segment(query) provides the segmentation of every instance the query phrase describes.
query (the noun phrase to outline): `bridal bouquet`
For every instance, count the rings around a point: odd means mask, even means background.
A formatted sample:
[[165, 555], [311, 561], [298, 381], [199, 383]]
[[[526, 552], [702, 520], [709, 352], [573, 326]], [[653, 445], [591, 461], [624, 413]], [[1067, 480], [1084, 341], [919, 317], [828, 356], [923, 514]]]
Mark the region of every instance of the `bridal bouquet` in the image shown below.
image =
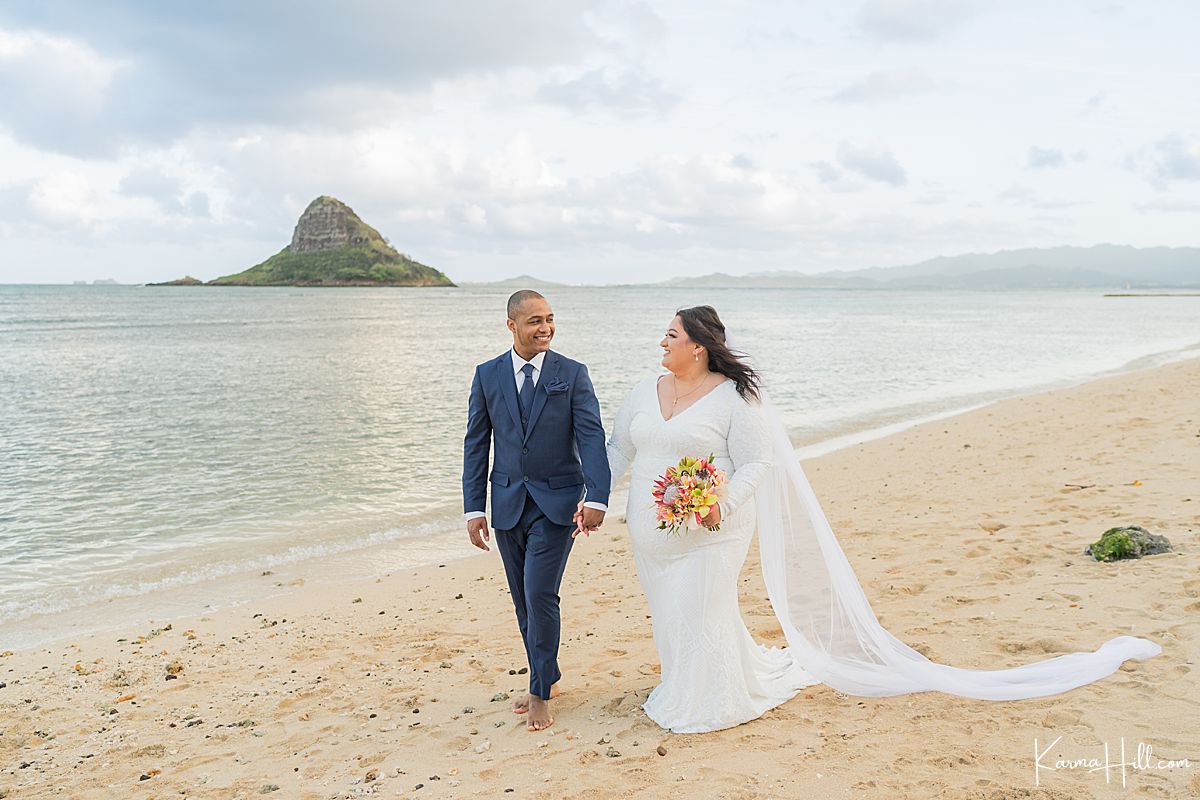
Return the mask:
[[[652, 493], [655, 501], [658, 529], [674, 534], [685, 528], [693, 516], [698, 526], [719, 499], [719, 491], [727, 481], [726, 473], [712, 463], [714, 457], [711, 453], [707, 459], [682, 458], [678, 464], [667, 468], [664, 474], [655, 481]], [[713, 530], [719, 530], [718, 524]]]

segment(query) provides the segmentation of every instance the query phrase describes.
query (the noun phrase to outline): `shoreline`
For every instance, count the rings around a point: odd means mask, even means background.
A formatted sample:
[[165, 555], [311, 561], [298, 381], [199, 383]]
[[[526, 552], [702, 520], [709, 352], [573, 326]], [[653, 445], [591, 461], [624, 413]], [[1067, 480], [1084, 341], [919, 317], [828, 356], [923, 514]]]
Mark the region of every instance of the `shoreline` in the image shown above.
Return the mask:
[[[379, 537], [382, 541], [362, 545], [336, 543], [334, 551], [279, 561], [286, 553], [259, 554], [252, 559], [265, 563], [224, 571], [214, 577], [179, 581], [141, 593], [122, 595], [47, 613], [41, 613], [3, 623], [0, 634], [0, 650], [32, 649], [55, 646], [69, 639], [112, 632], [140, 622], [145, 604], [156, 604], [165, 610], [156, 617], [165, 622], [229, 610], [276, 596], [291, 594], [290, 589], [312, 581], [307, 576], [316, 564], [333, 564], [337, 575], [350, 574], [360, 581], [391, 574], [387, 568], [366, 566], [390, 558], [393, 571], [426, 568], [439, 563], [474, 557], [454, 539], [442, 540], [446, 533], [419, 533], [389, 537], [385, 532], [366, 535], [367, 540]], [[1137, 357], [1120, 366], [1089, 375], [1052, 382], [986, 392], [979, 402], [959, 399], [940, 411], [936, 402], [904, 406], [898, 414], [875, 414], [858, 425], [831, 428], [811, 443], [793, 441], [798, 457], [804, 462], [983, 409], [1010, 400], [1031, 397], [1200, 358], [1200, 341], [1174, 349]], [[426, 556], [395, 563], [394, 553], [401, 548], [415, 548]], [[623, 520], [625, 491], [624, 486], [614, 492], [616, 516]], [[899, 421], [887, 421], [897, 415]]]
[[[754, 722], [712, 734], [671, 735], [644, 718], [639, 705], [658, 680], [656, 655], [623, 524], [613, 522], [574, 548], [563, 590], [563, 694], [555, 703], [556, 724], [544, 734], [529, 733], [498, 696], [522, 691], [524, 661], [499, 557], [493, 552], [341, 583], [310, 580], [290, 593], [214, 613], [145, 624], [0, 657], [0, 764], [0, 787], [17, 797], [101, 798], [143, 787], [155, 796], [248, 797], [275, 792], [305, 800], [377, 794], [388, 797], [673, 798], [865, 797], [1077, 800], [1108, 790], [1103, 775], [1071, 770], [1044, 774], [1034, 789], [1032, 741], [1058, 742], [1049, 758], [1101, 757], [1104, 742], [1145, 741], [1160, 758], [1195, 758], [1200, 740], [1191, 721], [1200, 660], [1198, 464], [1200, 361], [1190, 360], [1006, 400], [806, 461], [806, 472], [876, 614], [887, 629], [937, 662], [993, 670], [1096, 647], [1120, 633], [1145, 636], [1163, 645], [1163, 654], [1061, 695], [1017, 702], [975, 701], [939, 693], [860, 699], [816, 685]], [[1109, 524], [1136, 523], [1169, 536], [1175, 551], [1137, 561], [1097, 564], [1081, 553]], [[784, 644], [761, 583], [755, 544], [742, 572], [741, 611], [756, 641]], [[1199, 769], [1143, 770], [1131, 775], [1129, 790], [1169, 797], [1200, 791]]]

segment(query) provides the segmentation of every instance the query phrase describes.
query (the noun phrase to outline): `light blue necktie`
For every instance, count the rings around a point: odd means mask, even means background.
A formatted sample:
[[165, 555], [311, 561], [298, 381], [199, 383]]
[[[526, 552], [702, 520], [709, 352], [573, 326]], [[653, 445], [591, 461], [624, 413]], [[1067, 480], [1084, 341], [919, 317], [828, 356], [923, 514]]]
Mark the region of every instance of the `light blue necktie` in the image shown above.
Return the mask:
[[532, 407], [535, 388], [533, 377], [534, 366], [527, 362], [522, 368], [522, 372], [525, 377], [519, 392], [519, 402], [521, 413], [521, 418], [523, 429], [527, 428]]

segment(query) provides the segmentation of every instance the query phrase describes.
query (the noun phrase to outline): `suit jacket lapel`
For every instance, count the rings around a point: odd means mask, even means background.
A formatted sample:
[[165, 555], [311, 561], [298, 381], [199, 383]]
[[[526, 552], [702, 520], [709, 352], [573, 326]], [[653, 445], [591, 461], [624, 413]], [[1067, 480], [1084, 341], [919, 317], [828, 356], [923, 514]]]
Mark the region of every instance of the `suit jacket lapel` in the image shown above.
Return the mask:
[[548, 396], [545, 387], [548, 381], [558, 376], [559, 362], [557, 355], [552, 352], [548, 351], [543, 362], [540, 378], [536, 387], [528, 425], [525, 431], [525, 441], [527, 441], [545, 405]]
[[512, 367], [511, 357], [507, 352], [496, 361], [496, 378], [500, 384], [501, 392], [514, 424], [518, 430], [522, 429], [515, 382], [515, 377]]

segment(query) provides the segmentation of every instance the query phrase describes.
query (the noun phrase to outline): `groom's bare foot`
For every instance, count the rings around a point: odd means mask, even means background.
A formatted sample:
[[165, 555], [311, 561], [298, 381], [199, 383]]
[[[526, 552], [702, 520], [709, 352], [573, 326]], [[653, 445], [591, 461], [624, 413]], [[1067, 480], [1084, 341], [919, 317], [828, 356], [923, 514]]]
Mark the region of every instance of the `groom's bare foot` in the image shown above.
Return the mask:
[[[527, 713], [532, 695], [528, 694], [515, 701], [512, 709], [515, 714], [523, 714]], [[557, 682], [551, 686], [550, 698], [552, 699], [556, 697], [560, 694], [559, 685]]]
[[550, 713], [549, 701], [535, 696], [531, 696], [528, 710], [527, 727], [527, 731], [539, 731], [547, 729], [553, 724], [554, 720]]

